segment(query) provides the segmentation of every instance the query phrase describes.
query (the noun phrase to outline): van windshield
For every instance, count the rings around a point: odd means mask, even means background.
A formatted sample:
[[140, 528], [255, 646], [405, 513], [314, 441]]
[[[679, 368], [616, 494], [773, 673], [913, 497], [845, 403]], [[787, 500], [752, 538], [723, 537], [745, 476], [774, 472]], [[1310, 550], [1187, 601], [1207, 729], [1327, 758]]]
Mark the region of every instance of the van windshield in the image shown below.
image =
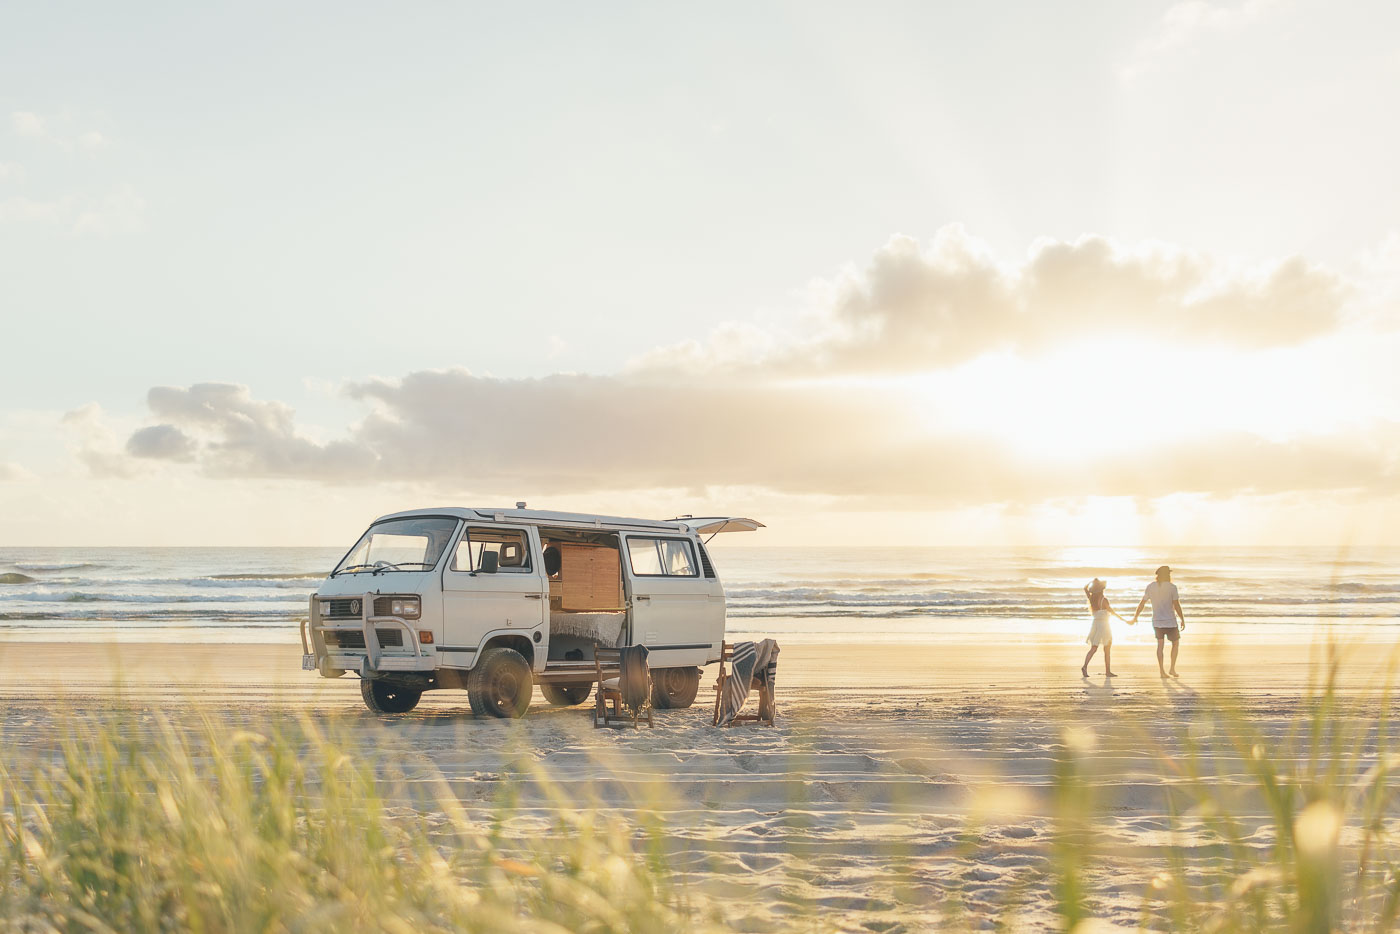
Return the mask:
[[457, 519], [445, 517], [421, 517], [389, 520], [372, 525], [355, 546], [332, 573], [332, 577], [344, 573], [381, 573], [391, 571], [419, 571], [435, 567], [456, 530]]

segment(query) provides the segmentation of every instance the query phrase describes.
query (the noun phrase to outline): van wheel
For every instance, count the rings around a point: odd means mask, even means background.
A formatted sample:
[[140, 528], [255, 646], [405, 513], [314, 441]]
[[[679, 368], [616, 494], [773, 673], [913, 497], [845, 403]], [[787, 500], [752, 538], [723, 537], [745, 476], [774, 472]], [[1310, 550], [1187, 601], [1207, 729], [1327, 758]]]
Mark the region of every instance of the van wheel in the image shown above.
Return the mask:
[[498, 646], [485, 651], [468, 674], [467, 687], [471, 707], [475, 715], [503, 718], [517, 718], [523, 716], [529, 705], [533, 689], [533, 676], [529, 665], [523, 656], [513, 649]]
[[541, 683], [540, 687], [542, 695], [551, 704], [555, 706], [573, 706], [579, 704], [587, 698], [592, 686], [590, 682], [570, 684]]
[[659, 709], [681, 709], [690, 707], [694, 701], [698, 691], [701, 675], [700, 669], [696, 667], [678, 667], [674, 668], [659, 668], [652, 671], [652, 706]]
[[365, 704], [369, 710], [381, 714], [395, 714], [408, 712], [415, 708], [421, 697], [422, 691], [418, 689], [408, 688], [382, 680], [373, 680], [363, 679], [361, 683], [361, 693]]

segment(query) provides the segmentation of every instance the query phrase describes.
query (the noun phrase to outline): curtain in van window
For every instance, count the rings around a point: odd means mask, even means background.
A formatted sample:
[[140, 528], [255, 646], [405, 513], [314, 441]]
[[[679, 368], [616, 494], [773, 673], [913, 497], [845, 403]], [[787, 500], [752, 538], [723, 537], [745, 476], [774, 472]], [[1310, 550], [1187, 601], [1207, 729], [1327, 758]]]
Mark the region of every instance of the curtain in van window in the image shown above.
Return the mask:
[[689, 542], [673, 540], [660, 540], [660, 546], [663, 566], [667, 575], [676, 576], [695, 576], [696, 574], [690, 552]]
[[628, 537], [628, 547], [633, 574], [652, 576], [698, 576], [690, 542], [683, 540], [667, 539], [634, 538]]

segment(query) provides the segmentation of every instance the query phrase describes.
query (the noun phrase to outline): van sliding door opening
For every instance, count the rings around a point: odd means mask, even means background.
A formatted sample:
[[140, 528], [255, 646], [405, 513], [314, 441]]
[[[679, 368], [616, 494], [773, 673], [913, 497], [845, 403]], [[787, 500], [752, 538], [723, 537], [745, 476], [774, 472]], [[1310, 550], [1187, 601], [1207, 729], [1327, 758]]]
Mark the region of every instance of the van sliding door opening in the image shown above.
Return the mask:
[[621, 567], [620, 546], [616, 533], [542, 527], [539, 532], [543, 548], [549, 591], [550, 661], [583, 661], [592, 659], [594, 646], [619, 647], [630, 644], [631, 639]]

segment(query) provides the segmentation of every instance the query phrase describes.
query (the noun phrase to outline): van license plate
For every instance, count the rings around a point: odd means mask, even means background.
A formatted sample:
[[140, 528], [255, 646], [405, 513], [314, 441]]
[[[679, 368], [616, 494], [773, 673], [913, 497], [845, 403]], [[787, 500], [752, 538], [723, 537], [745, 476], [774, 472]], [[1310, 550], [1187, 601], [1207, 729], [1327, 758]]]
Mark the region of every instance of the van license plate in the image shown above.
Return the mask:
[[304, 654], [302, 661], [302, 670], [309, 671], [317, 670], [316, 661], [316, 656], [312, 654]]

